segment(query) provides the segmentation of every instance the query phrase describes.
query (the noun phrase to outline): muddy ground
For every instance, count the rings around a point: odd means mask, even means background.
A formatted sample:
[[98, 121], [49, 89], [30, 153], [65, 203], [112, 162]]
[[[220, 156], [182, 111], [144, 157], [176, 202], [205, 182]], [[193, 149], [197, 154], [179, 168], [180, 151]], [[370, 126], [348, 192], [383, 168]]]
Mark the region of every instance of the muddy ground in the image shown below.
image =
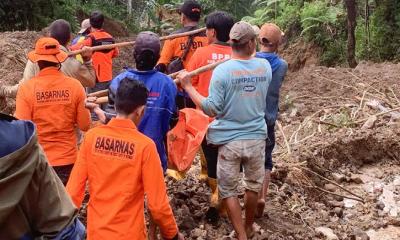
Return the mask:
[[[306, 58], [292, 48], [283, 53], [294, 70], [289, 73], [282, 87], [279, 122], [281, 127], [276, 126], [277, 144], [274, 154], [275, 166], [264, 217], [257, 220], [258, 231], [254, 239], [355, 239], [388, 240], [400, 239], [400, 132], [399, 128], [400, 108], [400, 65], [389, 63], [360, 63], [356, 69], [319, 67], [315, 61], [314, 50], [304, 46]], [[197, 161], [184, 180], [178, 182], [167, 177], [168, 191], [179, 226], [188, 239], [224, 239], [233, 231], [230, 225], [225, 218], [217, 225], [208, 224], [203, 216], [207, 208], [210, 193], [205, 183], [199, 182], [197, 178], [199, 167]], [[0, 34], [0, 85], [15, 84], [22, 76], [26, 54], [40, 34], [32, 32], [14, 32]], [[131, 48], [126, 48], [121, 51], [121, 57], [115, 61], [114, 75], [124, 67], [132, 65]], [[15, 99], [0, 99], [0, 110], [12, 113]]]

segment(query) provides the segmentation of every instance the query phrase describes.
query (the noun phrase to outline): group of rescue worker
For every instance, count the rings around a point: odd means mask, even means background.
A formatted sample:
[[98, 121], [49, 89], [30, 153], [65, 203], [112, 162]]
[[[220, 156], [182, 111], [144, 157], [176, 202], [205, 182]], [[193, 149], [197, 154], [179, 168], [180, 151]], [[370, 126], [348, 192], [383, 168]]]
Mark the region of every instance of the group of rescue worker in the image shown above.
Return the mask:
[[[275, 143], [275, 124], [278, 113], [279, 91], [287, 70], [287, 64], [277, 53], [283, 34], [277, 25], [268, 22], [259, 29], [243, 21], [236, 22], [227, 12], [215, 11], [204, 17], [206, 31], [165, 41], [163, 47], [157, 34], [148, 31], [139, 33], [132, 52], [135, 68], [129, 68], [113, 78], [113, 58], [118, 57], [118, 48], [95, 51], [90, 47], [114, 44], [114, 38], [103, 29], [104, 15], [96, 10], [82, 24], [77, 37], [71, 41], [71, 25], [65, 20], [56, 20], [49, 26], [48, 35], [37, 40], [34, 51], [29, 52], [23, 78], [18, 85], [7, 87], [8, 95], [16, 95], [16, 110], [13, 117], [0, 113], [0, 221], [0, 239], [84, 239], [87, 234], [87, 239], [158, 239], [157, 228], [163, 239], [184, 239], [184, 235], [180, 233], [168, 199], [164, 177], [168, 175], [180, 181], [185, 175], [168, 168], [168, 155], [165, 141], [167, 133], [174, 127], [180, 108], [196, 108], [210, 118], [206, 136], [201, 145], [201, 180], [207, 181], [211, 191], [210, 206], [204, 217], [211, 223], [217, 223], [220, 217], [229, 217], [238, 240], [249, 239], [254, 235], [254, 221], [265, 214], [264, 208], [272, 169], [272, 153]], [[186, 0], [179, 10], [183, 27], [171, 34], [182, 33], [198, 29], [202, 13], [201, 5], [194, 0]], [[87, 207], [87, 231], [78, 218], [78, 210], [82, 205], [87, 192], [90, 197]], [[108, 89], [108, 104], [100, 105], [86, 94]], [[192, 77], [190, 72], [199, 68], [220, 61], [225, 61], [215, 68]], [[244, 204], [245, 216], [243, 221], [238, 188], [242, 179], [245, 190]], [[145, 207], [149, 213], [149, 226], [146, 228]], [[178, 72], [176, 83], [168, 74]], [[68, 55], [72, 50], [81, 50], [80, 55]]]

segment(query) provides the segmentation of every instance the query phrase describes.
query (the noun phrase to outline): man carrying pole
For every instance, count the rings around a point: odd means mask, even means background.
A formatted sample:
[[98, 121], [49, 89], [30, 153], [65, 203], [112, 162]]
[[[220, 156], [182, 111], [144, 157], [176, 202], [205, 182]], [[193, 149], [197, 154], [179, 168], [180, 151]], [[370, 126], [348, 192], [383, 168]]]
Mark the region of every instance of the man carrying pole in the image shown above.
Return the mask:
[[[182, 85], [196, 105], [208, 115], [216, 118], [209, 126], [207, 137], [208, 143], [219, 146], [218, 153], [217, 172], [219, 196], [227, 206], [229, 216], [239, 240], [245, 240], [254, 236], [254, 219], [256, 210], [258, 193], [262, 186], [264, 175], [265, 147], [265, 140], [267, 136], [267, 129], [265, 121], [265, 104], [268, 86], [272, 76], [270, 64], [265, 60], [252, 57], [256, 47], [256, 34], [251, 25], [244, 22], [238, 22], [232, 28], [230, 34], [233, 52], [232, 59], [218, 66], [213, 72], [210, 84], [209, 94], [207, 98], [198, 93], [191, 83], [187, 73], [183, 72], [178, 77]], [[237, 190], [241, 164], [244, 171], [244, 181], [246, 190], [245, 197], [246, 204], [245, 209], [245, 222], [243, 223]]]
[[[217, 11], [208, 15], [205, 20], [206, 29], [206, 34], [209, 46], [198, 48], [192, 57], [188, 65], [187, 70], [192, 71], [206, 65], [225, 60], [230, 59], [232, 54], [232, 49], [229, 43], [229, 34], [231, 29], [234, 24], [234, 20], [227, 12]], [[202, 144], [202, 150], [205, 156], [201, 156], [201, 178], [206, 178], [211, 191], [210, 207], [206, 215], [207, 220], [214, 223], [217, 222], [219, 214], [217, 210], [220, 206], [218, 198], [217, 179], [217, 167], [218, 149], [216, 146], [208, 145], [205, 139]], [[212, 74], [212, 70], [211, 70], [192, 77], [192, 84], [199, 93], [204, 97], [208, 97], [209, 93], [209, 87]]]
[[85, 102], [86, 96], [81, 83], [77, 80], [66, 76], [60, 72], [60, 64], [65, 61], [68, 57], [66, 53], [62, 51], [59, 42], [52, 38], [41, 38], [36, 42], [35, 50], [27, 54], [30, 61], [38, 64], [40, 71], [38, 76], [22, 83], [19, 87], [16, 100], [16, 109], [15, 116], [20, 119], [25, 120], [31, 120], [37, 125], [39, 142], [43, 147], [50, 164], [65, 185], [68, 180], [69, 176], [77, 156], [77, 138], [75, 132], [76, 125], [82, 131], [88, 130], [90, 126], [90, 113], [85, 107]]
[[[95, 69], [96, 73], [96, 83], [94, 87], [89, 89], [89, 93], [98, 91], [103, 90], [108, 88], [111, 80], [113, 79], [112, 64], [113, 63], [112, 59], [118, 56], [119, 53], [118, 48], [113, 48], [111, 49], [96, 51], [93, 54], [93, 65]], [[93, 11], [90, 16], [90, 33], [87, 35], [85, 40], [80, 42], [70, 48], [73, 50], [76, 50], [86, 46], [90, 47], [107, 45], [115, 43], [115, 41], [112, 36], [103, 29], [104, 19], [104, 15], [98, 11]], [[96, 119], [95, 114], [91, 118]]]
[[[170, 74], [187, 68], [191, 58], [197, 48], [202, 47], [207, 45], [207, 39], [204, 33], [202, 32], [195, 35], [167, 40], [164, 44], [158, 64], [156, 67], [159, 71]], [[181, 17], [182, 28], [172, 33], [173, 34], [182, 33], [198, 29], [198, 26], [201, 15], [201, 6], [196, 0], [186, 0], [179, 10]], [[176, 99], [177, 107], [180, 109], [187, 107], [195, 107], [194, 105], [184, 92], [178, 92], [178, 95]]]
[[[94, 87], [96, 80], [96, 74], [92, 64], [92, 51], [85, 46], [81, 54], [83, 62], [79, 62], [74, 56], [69, 56], [65, 61], [61, 63], [61, 72], [67, 76], [74, 78], [80, 81], [83, 87]], [[71, 28], [70, 24], [66, 21], [62, 19], [58, 19], [51, 23], [49, 27], [49, 36], [57, 40], [61, 44], [60, 48], [64, 53], [68, 52], [68, 45], [70, 41], [71, 37]], [[0, 95], [12, 97], [16, 96], [18, 90], [18, 86], [24, 82], [38, 75], [40, 71], [38, 64], [33, 62], [28, 59], [26, 66], [24, 71], [23, 78], [19, 83], [13, 86], [0, 86]]]

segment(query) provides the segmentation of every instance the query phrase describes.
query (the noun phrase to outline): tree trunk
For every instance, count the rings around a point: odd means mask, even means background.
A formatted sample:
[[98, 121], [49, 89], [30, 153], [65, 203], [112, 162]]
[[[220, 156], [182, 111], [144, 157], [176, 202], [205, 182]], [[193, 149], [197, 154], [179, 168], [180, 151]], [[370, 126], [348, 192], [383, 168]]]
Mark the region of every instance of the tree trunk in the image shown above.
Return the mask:
[[127, 0], [127, 11], [130, 16], [132, 15], [132, 0]]
[[351, 68], [355, 68], [357, 66], [357, 62], [355, 58], [355, 53], [356, 41], [355, 37], [356, 19], [356, 0], [345, 0], [345, 4], [347, 9], [347, 23], [348, 33], [347, 54], [347, 59], [348, 63]]

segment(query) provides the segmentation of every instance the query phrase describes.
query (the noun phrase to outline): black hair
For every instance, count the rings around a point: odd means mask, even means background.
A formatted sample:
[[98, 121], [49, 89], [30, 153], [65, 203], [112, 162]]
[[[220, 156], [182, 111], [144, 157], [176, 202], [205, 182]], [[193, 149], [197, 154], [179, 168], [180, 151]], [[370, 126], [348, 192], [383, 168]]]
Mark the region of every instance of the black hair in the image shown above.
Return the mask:
[[47, 61], [41, 60], [37, 62], [40, 70], [50, 67], [60, 67], [60, 63], [48, 62], [50, 61]]
[[[193, 0], [186, 0], [178, 11], [179, 13], [184, 15], [189, 19], [192, 21], [197, 22], [199, 22], [201, 15], [201, 6], [197, 1]], [[197, 9], [199, 11], [193, 11], [193, 9]]]
[[90, 19], [90, 24], [93, 28], [100, 29], [103, 27], [104, 19], [104, 15], [99, 11], [95, 11], [93, 12], [92, 12], [89, 19]]
[[136, 68], [140, 71], [148, 71], [154, 69], [160, 57], [160, 54], [156, 55], [151, 51], [149, 50], [145, 50], [139, 53], [135, 53], [133, 54], [136, 65]]
[[256, 43], [256, 37], [254, 37], [254, 38], [247, 42], [243, 43], [239, 43], [235, 41], [232, 41], [231, 46], [233, 51], [249, 56], [253, 54], [254, 51], [255, 50], [250, 47], [250, 43], [253, 42], [255, 45]]
[[117, 112], [123, 114], [128, 115], [134, 112], [137, 108], [146, 104], [148, 96], [148, 91], [145, 85], [141, 82], [137, 80], [129, 78], [124, 78], [120, 83], [119, 88], [118, 86], [115, 102], [115, 108]]
[[229, 35], [230, 31], [234, 24], [234, 21], [231, 15], [226, 12], [222, 11], [215, 11], [205, 17], [205, 24], [207, 29], [214, 29], [216, 32], [216, 36], [218, 41], [225, 42], [229, 41]]
[[57, 40], [60, 44], [61, 45], [66, 46], [69, 41], [70, 41], [71, 33], [71, 28], [70, 23], [63, 19], [58, 19], [51, 23], [50, 27], [49, 28], [49, 36]]

